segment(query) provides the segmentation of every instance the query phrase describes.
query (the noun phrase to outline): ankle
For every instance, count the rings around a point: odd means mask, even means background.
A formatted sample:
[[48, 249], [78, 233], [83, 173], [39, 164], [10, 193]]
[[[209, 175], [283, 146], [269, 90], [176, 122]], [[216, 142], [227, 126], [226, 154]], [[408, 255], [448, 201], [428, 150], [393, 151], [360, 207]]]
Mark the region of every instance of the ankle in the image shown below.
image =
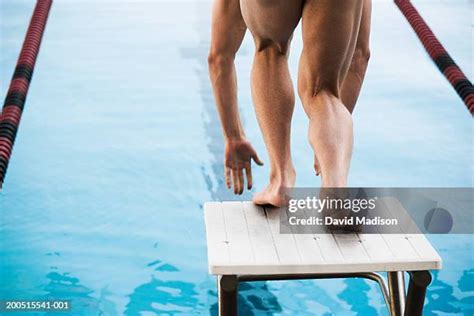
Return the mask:
[[322, 174], [322, 187], [329, 188], [336, 188], [347, 187], [347, 176], [343, 176], [343, 175], [327, 177]]
[[270, 174], [270, 182], [279, 186], [286, 186], [290, 187], [294, 185], [296, 174], [295, 170], [293, 166], [289, 166], [289, 167], [282, 169], [272, 170]]

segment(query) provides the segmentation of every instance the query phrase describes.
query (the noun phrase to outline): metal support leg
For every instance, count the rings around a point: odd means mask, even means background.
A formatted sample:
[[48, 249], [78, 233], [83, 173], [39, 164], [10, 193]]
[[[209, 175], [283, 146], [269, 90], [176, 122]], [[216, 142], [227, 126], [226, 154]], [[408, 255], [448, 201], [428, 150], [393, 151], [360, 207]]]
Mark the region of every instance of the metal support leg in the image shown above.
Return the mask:
[[404, 316], [422, 316], [426, 290], [432, 279], [431, 275], [429, 271], [412, 271], [414, 272], [409, 272], [410, 278], [407, 296], [406, 303], [405, 312]]
[[402, 316], [404, 312], [405, 306], [405, 293], [404, 276], [403, 272], [388, 272], [387, 275], [389, 291], [390, 303], [390, 312], [391, 316]]
[[362, 278], [371, 280], [377, 282], [379, 285], [385, 301], [388, 310], [390, 313], [390, 297], [388, 289], [383, 277], [379, 274], [374, 272], [363, 272], [359, 273], [333, 273], [325, 274], [321, 273], [311, 274], [296, 274], [274, 275], [240, 275], [238, 278], [239, 282], [273, 281], [296, 280], [319, 279], [358, 278]]
[[226, 275], [222, 276], [218, 276], [218, 294], [219, 316], [238, 316], [238, 286], [239, 282], [237, 276], [233, 275]]

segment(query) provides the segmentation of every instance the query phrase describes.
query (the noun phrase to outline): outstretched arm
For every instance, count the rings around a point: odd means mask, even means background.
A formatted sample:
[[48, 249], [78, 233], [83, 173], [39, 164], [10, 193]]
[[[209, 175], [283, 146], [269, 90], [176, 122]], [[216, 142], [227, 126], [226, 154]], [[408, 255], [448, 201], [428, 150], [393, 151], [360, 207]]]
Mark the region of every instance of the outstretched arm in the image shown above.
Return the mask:
[[229, 189], [233, 185], [235, 194], [242, 194], [244, 186], [244, 172], [246, 173], [248, 190], [252, 187], [251, 158], [261, 165], [254, 149], [246, 139], [239, 115], [237, 97], [237, 82], [234, 58], [243, 40], [246, 30], [246, 26], [241, 14], [239, 0], [214, 0], [212, 19], [211, 46], [208, 60], [209, 66], [209, 72], [217, 108], [220, 117], [226, 144], [225, 153], [225, 168], [226, 184]]

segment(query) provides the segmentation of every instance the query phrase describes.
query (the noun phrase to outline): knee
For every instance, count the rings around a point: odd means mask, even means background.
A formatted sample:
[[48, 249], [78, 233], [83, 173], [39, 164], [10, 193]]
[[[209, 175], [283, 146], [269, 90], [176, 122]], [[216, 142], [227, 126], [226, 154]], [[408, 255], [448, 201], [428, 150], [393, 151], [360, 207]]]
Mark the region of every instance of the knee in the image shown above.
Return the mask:
[[360, 46], [356, 47], [352, 60], [350, 67], [350, 71], [356, 72], [359, 73], [365, 73], [366, 70], [369, 62], [370, 56], [370, 50], [368, 46], [369, 45], [365, 46]]
[[340, 98], [340, 89], [338, 81], [337, 76], [326, 76], [321, 72], [317, 71], [308, 75], [300, 77], [298, 81], [298, 93], [300, 97], [303, 101], [312, 99], [316, 97], [324, 96], [332, 98]]
[[255, 40], [256, 54], [257, 56], [261, 56], [266, 58], [283, 57], [287, 57], [289, 52], [290, 40], [277, 41], [269, 39], [262, 38]]

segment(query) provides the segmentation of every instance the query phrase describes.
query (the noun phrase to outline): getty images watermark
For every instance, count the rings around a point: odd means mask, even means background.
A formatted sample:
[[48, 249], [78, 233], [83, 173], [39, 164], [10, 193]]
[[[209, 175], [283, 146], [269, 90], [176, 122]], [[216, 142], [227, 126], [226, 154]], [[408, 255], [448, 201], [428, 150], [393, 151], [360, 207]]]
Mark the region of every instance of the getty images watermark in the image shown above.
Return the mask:
[[313, 188], [292, 188], [286, 190], [287, 205], [280, 214], [280, 233], [291, 233], [305, 234], [345, 232], [396, 234], [405, 233], [411, 234], [426, 233], [444, 234], [449, 233], [472, 233], [474, 229], [472, 221], [473, 217], [473, 193], [472, 188], [424, 188], [341, 188], [319, 189]]
[[[302, 199], [290, 199], [288, 202], [288, 210], [290, 214], [288, 220], [289, 224], [293, 226], [302, 225], [319, 225], [332, 226], [367, 225], [398, 225], [398, 218], [384, 218], [380, 216], [368, 217], [365, 212], [376, 210], [377, 197], [369, 199], [332, 198], [328, 197], [321, 199], [313, 196]], [[293, 213], [300, 211], [315, 211], [319, 215], [323, 214], [323, 210], [332, 211], [322, 216], [312, 216], [300, 218]], [[366, 215], [356, 216], [350, 213], [342, 216], [336, 212], [352, 212], [356, 214], [362, 211]]]

